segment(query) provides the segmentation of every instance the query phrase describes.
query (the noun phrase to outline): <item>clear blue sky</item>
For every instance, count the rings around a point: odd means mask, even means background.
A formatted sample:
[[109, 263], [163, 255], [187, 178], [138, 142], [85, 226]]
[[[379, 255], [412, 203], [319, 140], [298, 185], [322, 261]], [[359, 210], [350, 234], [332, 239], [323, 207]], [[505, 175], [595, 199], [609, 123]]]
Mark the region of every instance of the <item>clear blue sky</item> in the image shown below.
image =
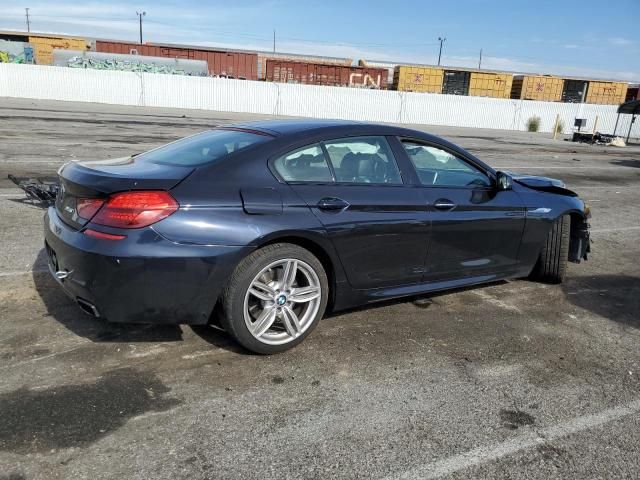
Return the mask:
[[41, 0], [22, 2], [3, 0], [1, 4], [0, 29], [26, 29], [24, 7], [30, 7], [33, 31], [64, 33], [96, 37], [136, 40], [138, 33], [136, 10], [147, 12], [144, 22], [144, 41], [187, 43], [267, 50], [271, 49], [274, 28], [277, 51], [422, 63], [437, 62], [438, 36], [446, 36], [442, 62], [449, 65], [477, 66], [479, 50], [483, 49], [483, 67], [489, 68], [614, 78], [640, 81], [640, 0], [593, 1], [505, 0], [406, 1], [372, 0], [365, 2], [326, 0], [319, 2], [304, 1], [246, 0], [232, 2], [162, 1], [149, 2]]

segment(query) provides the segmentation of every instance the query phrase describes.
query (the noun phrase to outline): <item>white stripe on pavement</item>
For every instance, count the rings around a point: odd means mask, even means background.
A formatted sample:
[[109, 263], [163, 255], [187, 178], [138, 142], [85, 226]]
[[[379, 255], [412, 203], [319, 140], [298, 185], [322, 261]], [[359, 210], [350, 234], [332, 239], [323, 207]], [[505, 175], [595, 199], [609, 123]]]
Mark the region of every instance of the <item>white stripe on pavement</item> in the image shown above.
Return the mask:
[[390, 479], [434, 479], [455, 473], [468, 468], [481, 465], [521, 451], [536, 447], [544, 443], [594, 428], [636, 413], [640, 410], [640, 399], [627, 405], [616, 407], [593, 414], [574, 418], [555, 426], [544, 429], [538, 432], [532, 431], [503, 442], [479, 447], [472, 450], [408, 470], [403, 473], [391, 475], [385, 478]]

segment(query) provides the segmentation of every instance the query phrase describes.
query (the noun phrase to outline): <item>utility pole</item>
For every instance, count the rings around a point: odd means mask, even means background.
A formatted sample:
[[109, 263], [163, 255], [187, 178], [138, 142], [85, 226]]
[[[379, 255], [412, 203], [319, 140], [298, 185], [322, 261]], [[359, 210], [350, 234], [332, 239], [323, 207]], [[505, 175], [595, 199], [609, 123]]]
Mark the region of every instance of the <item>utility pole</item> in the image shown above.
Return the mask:
[[30, 32], [30, 23], [29, 12], [29, 8], [25, 8], [26, 13], [26, 17], [27, 31]]
[[446, 41], [446, 37], [438, 37], [438, 39], [440, 43], [439, 53], [438, 60], [438, 66], [440, 66], [441, 60], [442, 50], [443, 46], [443, 42]]
[[479, 70], [481, 69], [482, 57], [482, 48], [480, 49], [479, 60], [478, 68]]
[[276, 32], [274, 28], [273, 33], [273, 53], [277, 52], [276, 51]]
[[146, 16], [146, 11], [140, 12], [135, 11], [139, 18], [139, 42], [142, 46], [143, 43], [142, 28], [142, 17], [145, 16]]

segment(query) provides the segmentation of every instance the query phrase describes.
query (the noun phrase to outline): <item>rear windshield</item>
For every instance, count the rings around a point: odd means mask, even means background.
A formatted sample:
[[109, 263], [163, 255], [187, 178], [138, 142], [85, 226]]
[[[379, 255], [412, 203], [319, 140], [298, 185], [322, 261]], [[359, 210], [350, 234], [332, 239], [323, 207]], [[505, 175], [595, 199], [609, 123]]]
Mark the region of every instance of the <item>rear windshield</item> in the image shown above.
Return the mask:
[[137, 156], [136, 161], [141, 160], [159, 164], [195, 166], [216, 161], [231, 153], [236, 152], [252, 145], [266, 141], [271, 137], [268, 136], [244, 131], [228, 130], [211, 130], [179, 140]]

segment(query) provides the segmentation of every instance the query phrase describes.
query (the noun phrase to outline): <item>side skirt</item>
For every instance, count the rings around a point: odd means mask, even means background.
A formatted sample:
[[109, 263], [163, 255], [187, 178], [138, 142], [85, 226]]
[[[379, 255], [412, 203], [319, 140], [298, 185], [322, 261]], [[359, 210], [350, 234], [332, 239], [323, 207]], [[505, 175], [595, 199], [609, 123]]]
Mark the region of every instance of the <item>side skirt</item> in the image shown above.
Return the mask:
[[528, 266], [523, 268], [516, 268], [496, 274], [483, 275], [433, 282], [424, 282], [415, 284], [366, 290], [359, 290], [353, 289], [344, 284], [338, 290], [333, 308], [333, 312], [357, 307], [376, 302], [420, 295], [430, 293], [456, 289], [470, 286], [486, 284], [504, 280], [527, 277], [532, 269]]

